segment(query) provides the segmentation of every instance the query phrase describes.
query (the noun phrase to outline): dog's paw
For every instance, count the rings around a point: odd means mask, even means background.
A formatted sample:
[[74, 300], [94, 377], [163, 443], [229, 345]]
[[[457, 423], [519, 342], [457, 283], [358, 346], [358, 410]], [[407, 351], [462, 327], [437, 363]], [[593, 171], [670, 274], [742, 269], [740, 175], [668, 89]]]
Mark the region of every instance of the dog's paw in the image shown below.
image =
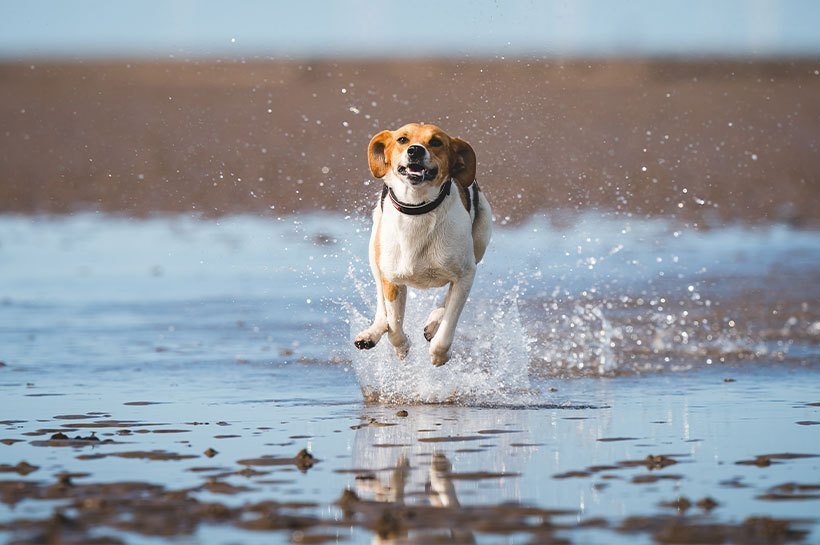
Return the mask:
[[450, 360], [449, 352], [451, 344], [444, 341], [436, 336], [430, 344], [429, 353], [431, 357], [431, 363], [437, 367], [442, 366]]
[[394, 347], [397, 356], [401, 361], [405, 360], [410, 350], [410, 345], [409, 341]]
[[374, 337], [369, 331], [364, 331], [359, 334], [354, 340], [354, 345], [357, 349], [362, 350], [367, 350], [371, 349], [376, 346], [378, 341], [378, 337]]
[[434, 346], [430, 346], [430, 363], [437, 367], [440, 367], [449, 361], [450, 361], [450, 350]]
[[369, 339], [354, 339], [354, 345], [357, 349], [362, 350], [368, 350], [376, 346], [376, 343]]
[[445, 309], [442, 307], [433, 310], [428, 317], [423, 331], [425, 339], [429, 342], [432, 340], [439, 328]]
[[437, 352], [439, 353], [431, 353], [431, 362], [433, 366], [438, 367], [442, 366], [449, 361], [450, 357], [448, 352], [442, 352], [444, 353]]
[[408, 338], [403, 331], [398, 331], [388, 330], [388, 339], [393, 346], [397, 356], [401, 360], [405, 359], [409, 352], [411, 344]]

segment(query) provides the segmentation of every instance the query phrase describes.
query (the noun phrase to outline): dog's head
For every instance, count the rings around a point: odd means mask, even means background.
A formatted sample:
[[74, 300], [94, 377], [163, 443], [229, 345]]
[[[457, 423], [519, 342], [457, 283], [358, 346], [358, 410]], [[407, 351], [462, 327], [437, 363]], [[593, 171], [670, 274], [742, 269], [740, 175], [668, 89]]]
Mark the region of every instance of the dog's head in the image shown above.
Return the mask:
[[370, 142], [368, 150], [369, 163], [372, 174], [377, 178], [383, 178], [391, 171], [397, 179], [412, 186], [427, 184], [438, 186], [452, 178], [465, 187], [474, 181], [476, 172], [476, 156], [471, 146], [461, 139], [451, 137], [435, 125], [411, 123], [393, 131], [385, 130], [374, 136]]

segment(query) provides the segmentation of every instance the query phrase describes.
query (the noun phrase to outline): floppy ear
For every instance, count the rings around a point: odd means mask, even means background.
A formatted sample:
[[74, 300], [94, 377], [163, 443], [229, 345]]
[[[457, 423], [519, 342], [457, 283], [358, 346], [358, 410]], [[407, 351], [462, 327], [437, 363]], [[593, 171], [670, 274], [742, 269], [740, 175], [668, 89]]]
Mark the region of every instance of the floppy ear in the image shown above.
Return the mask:
[[466, 142], [458, 138], [454, 138], [451, 142], [450, 147], [452, 158], [450, 175], [464, 188], [468, 187], [475, 179], [477, 163], [475, 153], [472, 147]]
[[373, 137], [370, 142], [368, 148], [368, 157], [370, 170], [375, 178], [383, 178], [387, 173], [390, 167], [386, 152], [386, 148], [392, 139], [392, 134], [389, 130], [384, 130]]

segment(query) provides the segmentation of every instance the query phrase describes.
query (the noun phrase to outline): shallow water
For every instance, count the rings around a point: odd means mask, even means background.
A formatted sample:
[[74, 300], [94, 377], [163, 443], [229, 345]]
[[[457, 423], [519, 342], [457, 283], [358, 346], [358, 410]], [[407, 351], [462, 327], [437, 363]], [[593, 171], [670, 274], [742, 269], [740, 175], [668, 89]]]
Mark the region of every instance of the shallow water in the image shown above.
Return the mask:
[[[435, 294], [416, 294], [408, 308], [413, 350], [404, 365], [395, 361], [385, 340], [370, 354], [353, 351], [350, 334], [368, 320], [373, 291], [366, 265], [367, 224], [339, 216], [269, 219], [234, 217], [212, 222], [178, 217], [141, 220], [81, 215], [67, 218], [7, 216], [0, 218], [0, 407], [2, 454], [0, 537], [26, 542], [44, 531], [57, 532], [65, 542], [86, 543], [90, 535], [119, 537], [129, 543], [158, 543], [170, 536], [188, 543], [261, 543], [299, 541], [327, 533], [327, 541], [368, 542], [375, 536], [426, 542], [449, 531], [430, 509], [436, 504], [467, 533], [449, 537], [495, 543], [560, 538], [583, 543], [651, 542], [706, 529], [735, 541], [818, 541], [820, 458], [756, 457], [781, 453], [820, 455], [818, 371], [820, 236], [782, 226], [696, 231], [683, 225], [618, 217], [535, 218], [523, 226], [498, 230], [465, 312], [451, 363], [438, 370], [428, 364], [420, 326]], [[188, 525], [175, 527], [130, 496], [123, 510], [76, 502], [89, 483], [152, 482], [186, 496], [140, 493]], [[71, 438], [90, 434], [120, 442], [37, 446], [62, 429]], [[303, 472], [295, 464], [252, 461], [266, 454], [288, 460], [307, 447], [320, 461]], [[220, 518], [178, 511], [195, 500], [236, 510]], [[102, 455], [157, 450], [194, 457], [160, 460]], [[778, 530], [754, 530], [753, 516], [800, 520]], [[45, 490], [64, 473], [89, 473], [72, 478], [72, 493]], [[358, 494], [355, 504], [333, 504], [347, 488]], [[683, 496], [693, 503], [688, 509], [659, 506]], [[394, 404], [365, 404], [361, 387], [380, 398]], [[719, 503], [712, 511], [693, 505], [707, 496]], [[249, 468], [266, 473], [221, 474]], [[37, 484], [23, 493], [17, 481]], [[56, 508], [70, 521], [52, 518]]]
[[[7, 360], [54, 365], [83, 365], [240, 360], [281, 363], [300, 359], [350, 362], [350, 321], [360, 314], [369, 320], [374, 290], [366, 259], [368, 223], [334, 214], [263, 219], [241, 216], [209, 221], [178, 217], [137, 220], [88, 214], [69, 217], [0, 216], [0, 340]], [[664, 221], [588, 215], [580, 217], [538, 217], [517, 228], [498, 228], [464, 313], [463, 337], [472, 329], [484, 336], [487, 313], [502, 311], [513, 300], [527, 338], [515, 341], [528, 346], [533, 373], [551, 375], [694, 367], [740, 359], [787, 360], [798, 365], [815, 362], [820, 334], [820, 238], [815, 231], [773, 226], [702, 231]], [[437, 293], [411, 291], [409, 312], [427, 313]]]

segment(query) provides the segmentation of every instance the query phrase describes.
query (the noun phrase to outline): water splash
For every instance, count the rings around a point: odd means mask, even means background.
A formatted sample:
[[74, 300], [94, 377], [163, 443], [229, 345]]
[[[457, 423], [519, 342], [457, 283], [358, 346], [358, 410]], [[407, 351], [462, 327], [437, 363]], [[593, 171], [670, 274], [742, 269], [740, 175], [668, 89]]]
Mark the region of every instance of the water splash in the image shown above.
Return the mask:
[[544, 304], [545, 316], [554, 314], [552, 327], [547, 328], [540, 345], [540, 358], [547, 367], [540, 370], [540, 374], [548, 375], [553, 374], [560, 370], [573, 369], [580, 371], [587, 369], [602, 375], [614, 372], [617, 368], [617, 358], [613, 348], [616, 339], [622, 338], [622, 329], [613, 325], [604, 313], [604, 305], [600, 303], [584, 303], [576, 302], [572, 310], [566, 313], [554, 313], [549, 304]]
[[[525, 403], [507, 390], [526, 391], [530, 386], [525, 374], [538, 383], [558, 377], [603, 376], [661, 371], [683, 371], [700, 366], [761, 359], [784, 360], [790, 352], [796, 361], [808, 361], [817, 348], [795, 349], [788, 340], [803, 332], [804, 345], [816, 344], [816, 314], [806, 300], [812, 298], [805, 288], [764, 297], [772, 284], [785, 285], [769, 272], [790, 263], [789, 275], [803, 275], [816, 260], [809, 257], [797, 264], [796, 255], [817, 256], [817, 243], [803, 233], [790, 231], [787, 238], [780, 227], [751, 232], [740, 229], [681, 233], [663, 222], [580, 218], [570, 229], [556, 228], [535, 220], [524, 226], [498, 230], [487, 261], [481, 265], [465, 314], [458, 328], [453, 361], [440, 371], [430, 367], [421, 328], [434, 298], [423, 291], [410, 298], [407, 331], [413, 343], [413, 353], [407, 361], [399, 364], [386, 340], [372, 355], [350, 351], [349, 340], [369, 323], [372, 314], [349, 311], [343, 360], [350, 359], [369, 399], [393, 402], [424, 402], [505, 403], [504, 396]], [[369, 272], [361, 259], [351, 259], [353, 306], [376, 298]], [[739, 248], [737, 255], [726, 256], [726, 247]], [[765, 325], [757, 316], [771, 316]]]
[[[427, 342], [422, 333], [425, 318], [435, 304], [435, 292], [423, 292], [409, 291], [405, 324], [405, 330], [411, 342], [411, 352], [403, 362], [398, 359], [385, 335], [373, 350], [359, 351], [351, 347], [351, 360], [365, 399], [372, 402], [391, 403], [452, 403], [468, 405], [524, 405], [533, 403], [539, 394], [531, 388], [529, 377], [528, 337], [519, 317], [516, 289], [512, 289], [495, 297], [471, 297], [462, 315], [451, 351], [451, 359], [443, 368], [431, 365]], [[348, 311], [351, 337], [370, 324], [371, 317], [363, 314], [351, 305], [345, 305]]]

